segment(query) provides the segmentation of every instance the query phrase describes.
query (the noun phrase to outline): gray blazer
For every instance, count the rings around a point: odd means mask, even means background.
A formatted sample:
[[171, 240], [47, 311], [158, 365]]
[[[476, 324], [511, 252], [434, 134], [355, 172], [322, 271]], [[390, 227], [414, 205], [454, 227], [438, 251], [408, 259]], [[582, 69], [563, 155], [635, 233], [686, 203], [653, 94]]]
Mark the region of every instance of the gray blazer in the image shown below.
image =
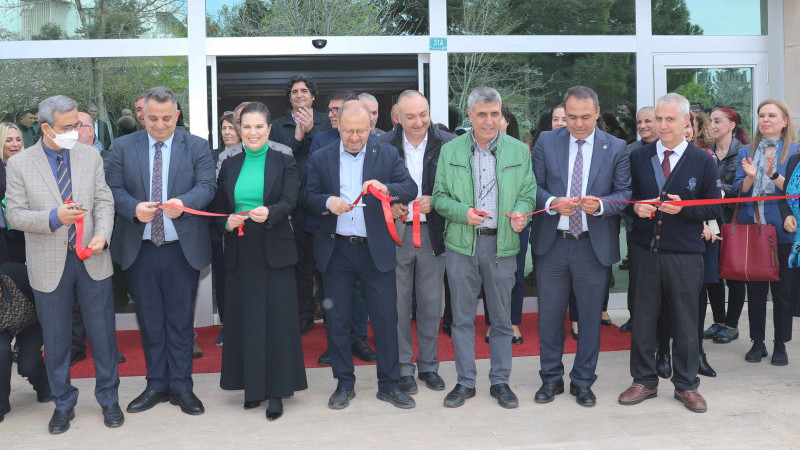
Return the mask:
[[[7, 170], [7, 218], [12, 227], [25, 233], [27, 266], [31, 287], [39, 292], [53, 292], [61, 280], [68, 249], [68, 227], [63, 226], [51, 232], [49, 225], [50, 211], [63, 203], [54, 175], [40, 142], [9, 159]], [[114, 219], [114, 202], [111, 192], [106, 183], [101, 155], [95, 148], [78, 143], [69, 153], [73, 200], [82, 204], [87, 211], [84, 221], [83, 244], [87, 245], [94, 236], [103, 236], [110, 245]], [[87, 272], [95, 280], [102, 280], [112, 275], [111, 257], [105, 249], [101, 254], [95, 255], [84, 261]]]
[[[608, 199], [629, 200], [631, 196], [630, 160], [627, 154], [625, 142], [596, 128], [589, 176], [585, 194]], [[537, 194], [536, 209], [544, 208], [546, 202], [551, 196], [558, 197], [566, 196], [571, 172], [568, 161], [569, 135], [568, 128], [564, 127], [553, 131], [542, 132], [533, 150], [533, 167], [538, 187]], [[619, 245], [619, 228], [620, 214], [629, 204], [603, 201], [603, 214], [599, 216], [587, 215], [587, 225], [592, 246], [599, 261], [605, 266], [609, 266], [620, 260]], [[537, 234], [530, 236], [535, 255], [543, 255], [553, 246], [560, 214], [541, 213], [542, 218]]]

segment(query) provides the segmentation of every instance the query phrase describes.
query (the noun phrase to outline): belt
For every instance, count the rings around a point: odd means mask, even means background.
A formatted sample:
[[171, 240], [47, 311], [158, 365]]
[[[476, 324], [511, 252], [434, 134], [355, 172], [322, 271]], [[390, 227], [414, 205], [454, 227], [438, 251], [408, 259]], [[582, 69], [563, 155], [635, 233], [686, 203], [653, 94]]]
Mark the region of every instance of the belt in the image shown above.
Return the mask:
[[[413, 221], [407, 221], [406, 220], [405, 225], [409, 226], [413, 226]], [[428, 223], [426, 221], [423, 221], [419, 222], [421, 226], [424, 226]]]
[[570, 231], [564, 230], [556, 230], [556, 236], [565, 239], [579, 240], [588, 238], [589, 236], [589, 232], [585, 231], [581, 233], [576, 237], [571, 234]]
[[497, 234], [497, 229], [495, 228], [488, 228], [484, 227], [482, 228], [477, 228], [476, 231], [477, 236], [481, 237], [482, 236], [493, 236]]
[[337, 233], [338, 234], [335, 234], [336, 239], [342, 240], [350, 243], [351, 244], [363, 244], [367, 242], [367, 238], [366, 237], [356, 236], [351, 236], [341, 235]]
[[[172, 244], [177, 243], [180, 241], [178, 240], [172, 240], [170, 241], [164, 241], [161, 245], [162, 247], [168, 245]], [[147, 239], [143, 241], [146, 242], [148, 242], [154, 245], [156, 245], [149, 239]]]

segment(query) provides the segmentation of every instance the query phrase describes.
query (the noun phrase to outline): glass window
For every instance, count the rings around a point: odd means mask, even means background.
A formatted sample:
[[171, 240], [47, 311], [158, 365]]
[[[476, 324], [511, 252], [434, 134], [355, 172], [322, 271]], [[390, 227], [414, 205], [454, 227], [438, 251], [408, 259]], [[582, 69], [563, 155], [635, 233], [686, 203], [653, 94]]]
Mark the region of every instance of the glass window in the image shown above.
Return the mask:
[[736, 111], [740, 116], [742, 125], [751, 137], [753, 130], [753, 68], [692, 68], [690, 69], [667, 69], [667, 91], [679, 93], [687, 98], [695, 109], [702, 109], [708, 116], [716, 107], [728, 107]]
[[138, 38], [166, 38], [187, 36], [187, 0], [70, 0], [0, 0], [0, 39], [7, 40], [105, 39]]
[[635, 33], [635, 0], [544, 0], [530, 1], [508, 0], [447, 0], [448, 29], [450, 34], [463, 35], [631, 35]]
[[767, 0], [652, 0], [652, 29], [654, 35], [764, 35], [768, 34], [767, 15]]
[[258, 36], [354, 36], [387, 35], [424, 35], [428, 33], [428, 0], [319, 0], [300, 2], [285, 0], [206, 0], [207, 33], [209, 37]]

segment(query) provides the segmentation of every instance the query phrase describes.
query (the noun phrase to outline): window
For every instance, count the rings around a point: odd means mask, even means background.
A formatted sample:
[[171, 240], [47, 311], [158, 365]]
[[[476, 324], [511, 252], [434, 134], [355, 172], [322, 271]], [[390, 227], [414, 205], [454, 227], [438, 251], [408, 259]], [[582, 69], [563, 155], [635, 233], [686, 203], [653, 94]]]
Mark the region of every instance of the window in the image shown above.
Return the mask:
[[652, 22], [654, 35], [766, 35], [768, 31], [767, 20], [767, 0], [652, 0]]

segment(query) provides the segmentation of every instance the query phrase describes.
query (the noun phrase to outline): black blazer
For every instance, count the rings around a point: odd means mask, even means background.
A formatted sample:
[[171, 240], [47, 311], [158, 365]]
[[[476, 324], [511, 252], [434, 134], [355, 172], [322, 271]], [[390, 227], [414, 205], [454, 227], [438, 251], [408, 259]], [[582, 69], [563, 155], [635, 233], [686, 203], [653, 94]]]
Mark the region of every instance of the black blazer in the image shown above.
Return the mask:
[[[299, 189], [297, 167], [293, 156], [269, 149], [267, 153], [264, 171], [264, 182], [263, 205], [269, 209], [268, 219], [264, 223], [265, 236], [264, 245], [264, 256], [267, 264], [273, 268], [283, 268], [297, 263], [298, 257], [293, 231], [288, 217], [295, 208]], [[242, 168], [245, 156], [245, 151], [223, 161], [217, 182], [218, 189], [210, 208], [213, 212], [227, 214], [235, 213], [235, 203], [234, 196], [235, 186]], [[238, 232], [224, 232], [224, 262], [227, 270], [236, 270], [236, 254], [239, 243]], [[215, 218], [218, 226], [225, 231], [226, 217]]]
[[[314, 254], [316, 261], [316, 268], [321, 272], [326, 271], [335, 243], [335, 235], [338, 216], [332, 214], [321, 215], [329, 211], [326, 205], [329, 196], [340, 196], [340, 166], [339, 162], [340, 148], [340, 141], [336, 141], [312, 154], [307, 183], [306, 199], [308, 210], [321, 216], [320, 226], [314, 232]], [[361, 182], [375, 179], [386, 185], [395, 202], [408, 203], [416, 198], [417, 186], [414, 182], [395, 148], [389, 144], [379, 143], [374, 136], [370, 136], [366, 146]], [[379, 271], [386, 272], [396, 269], [396, 245], [388, 231], [380, 201], [371, 195], [364, 195], [361, 201], [365, 204], [364, 211], [364, 218], [367, 234], [367, 241], [374, 264]]]

